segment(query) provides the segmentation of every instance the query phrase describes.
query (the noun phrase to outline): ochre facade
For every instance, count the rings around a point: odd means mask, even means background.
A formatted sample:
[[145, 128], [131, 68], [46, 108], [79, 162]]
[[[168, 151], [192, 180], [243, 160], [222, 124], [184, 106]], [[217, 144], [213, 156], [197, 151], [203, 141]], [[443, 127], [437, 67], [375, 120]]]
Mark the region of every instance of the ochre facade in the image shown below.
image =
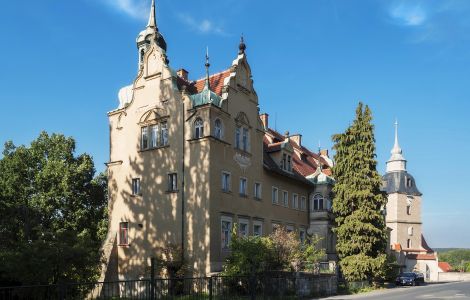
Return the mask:
[[269, 235], [276, 226], [283, 226], [298, 233], [300, 239], [305, 239], [307, 235], [317, 234], [323, 237], [322, 245], [328, 253], [324, 260], [335, 260], [335, 240], [332, 233], [331, 188], [334, 181], [331, 177], [332, 162], [325, 150], [315, 153], [302, 146], [302, 135], [281, 134], [269, 128], [268, 114], [259, 114], [260, 107], [243, 41], [235, 58], [227, 70], [209, 75], [209, 58], [206, 57], [206, 77], [195, 81], [188, 80], [188, 72], [182, 69], [176, 72], [169, 65], [166, 42], [157, 28], [153, 5], [148, 27], [137, 37], [139, 70], [134, 82], [119, 92], [119, 107], [108, 113], [110, 136], [110, 159], [108, 164], [110, 228], [104, 248], [105, 258], [102, 280], [123, 279], [135, 279], [147, 276], [150, 258], [158, 256], [162, 249], [171, 244], [182, 248], [193, 275], [206, 275], [221, 271], [223, 263], [229, 252], [230, 232], [236, 223], [242, 235]]

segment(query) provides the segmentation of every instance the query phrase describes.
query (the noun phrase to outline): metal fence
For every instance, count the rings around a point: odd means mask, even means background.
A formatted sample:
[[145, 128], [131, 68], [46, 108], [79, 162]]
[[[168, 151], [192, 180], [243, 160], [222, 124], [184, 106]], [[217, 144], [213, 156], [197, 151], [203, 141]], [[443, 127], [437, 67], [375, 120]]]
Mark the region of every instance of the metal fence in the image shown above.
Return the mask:
[[231, 276], [220, 276], [189, 278], [161, 279], [163, 278], [125, 281], [55, 285], [8, 287], [0, 287], [0, 300], [45, 299], [59, 300], [80, 299], [138, 299], [161, 300], [221, 300], [228, 299], [232, 300], [245, 299], [300, 299], [318, 296], [328, 296], [336, 293], [337, 284], [335, 275], [320, 275], [298, 274], [289, 276], [281, 275]]

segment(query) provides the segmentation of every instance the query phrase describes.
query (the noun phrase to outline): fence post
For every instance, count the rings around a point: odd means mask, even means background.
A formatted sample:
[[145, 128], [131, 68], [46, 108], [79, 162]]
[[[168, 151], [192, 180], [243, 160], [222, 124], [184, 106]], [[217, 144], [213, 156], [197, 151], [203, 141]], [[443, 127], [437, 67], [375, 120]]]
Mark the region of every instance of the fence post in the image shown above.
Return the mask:
[[150, 281], [150, 298], [151, 300], [155, 300], [155, 259], [153, 256], [151, 259], [151, 264]]
[[250, 299], [252, 300], [256, 300], [256, 278], [254, 273], [252, 273], [249, 279], [249, 283], [250, 295], [251, 296]]
[[213, 279], [211, 275], [209, 278], [209, 300], [212, 300], [213, 298]]

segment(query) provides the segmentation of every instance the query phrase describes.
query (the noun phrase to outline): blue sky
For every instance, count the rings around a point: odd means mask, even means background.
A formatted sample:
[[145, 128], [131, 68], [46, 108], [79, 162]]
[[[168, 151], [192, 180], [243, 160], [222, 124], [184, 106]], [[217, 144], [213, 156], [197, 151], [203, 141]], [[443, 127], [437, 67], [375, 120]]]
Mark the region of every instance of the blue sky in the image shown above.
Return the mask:
[[[210, 47], [212, 73], [228, 68], [235, 57], [240, 34], [244, 34], [247, 46], [247, 53], [262, 111], [270, 113], [270, 123], [280, 131], [302, 132], [304, 144], [316, 150], [319, 142], [325, 148], [332, 147], [331, 135], [343, 131], [352, 119], [358, 100], [368, 104], [374, 113], [379, 169], [383, 173], [393, 142], [393, 123], [397, 117], [400, 124], [400, 143], [408, 162], [408, 170], [415, 176], [419, 188], [424, 193], [423, 210], [424, 232], [431, 247], [470, 247], [470, 194], [467, 188], [469, 183], [470, 119], [470, 0], [447, 1], [313, 0], [298, 1], [200, 0], [186, 1], [158, 0], [157, 5], [158, 24], [167, 41], [170, 64], [175, 70], [184, 66], [192, 80], [203, 76], [205, 47]], [[11, 139], [17, 144], [29, 143], [42, 130], [63, 133], [77, 138], [78, 151], [93, 154], [98, 170], [103, 170], [108, 157], [108, 132], [106, 112], [118, 107], [117, 94], [119, 88], [132, 82], [137, 70], [136, 36], [146, 25], [150, 0], [112, 0], [42, 1], [25, 0], [21, 1], [3, 1], [0, 5], [0, 143]]]

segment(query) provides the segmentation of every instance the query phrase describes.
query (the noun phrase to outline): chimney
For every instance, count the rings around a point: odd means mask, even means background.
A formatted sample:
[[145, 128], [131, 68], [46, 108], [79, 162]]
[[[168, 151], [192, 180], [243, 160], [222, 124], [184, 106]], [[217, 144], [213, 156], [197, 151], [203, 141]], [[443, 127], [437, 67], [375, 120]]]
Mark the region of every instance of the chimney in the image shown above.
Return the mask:
[[264, 113], [260, 115], [260, 117], [264, 127], [264, 129], [268, 129], [269, 128], [269, 124], [268, 121], [269, 115], [266, 113]]
[[320, 150], [320, 155], [322, 156], [329, 157], [328, 154], [328, 150], [326, 149], [322, 149], [324, 150]]
[[188, 71], [182, 68], [183, 69], [179, 69], [177, 72], [177, 75], [183, 79], [187, 81], [188, 81]]
[[289, 137], [294, 141], [301, 147], [302, 145], [301, 143], [302, 139], [302, 135], [300, 134], [294, 134]]

